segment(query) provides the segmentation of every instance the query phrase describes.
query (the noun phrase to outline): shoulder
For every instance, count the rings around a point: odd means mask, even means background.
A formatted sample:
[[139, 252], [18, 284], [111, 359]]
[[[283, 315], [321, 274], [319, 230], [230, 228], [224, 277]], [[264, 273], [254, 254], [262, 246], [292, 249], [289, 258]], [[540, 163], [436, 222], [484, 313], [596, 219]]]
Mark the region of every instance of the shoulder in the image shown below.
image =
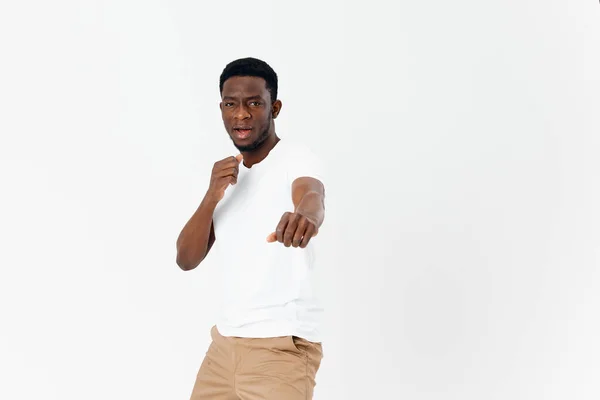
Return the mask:
[[310, 145], [305, 142], [295, 139], [282, 139], [280, 144], [283, 144], [282, 149], [286, 159], [296, 161], [309, 161], [318, 162], [318, 157], [317, 155]]
[[282, 168], [286, 171], [289, 183], [301, 177], [312, 177], [324, 183], [323, 168], [323, 164], [317, 155], [310, 146], [309, 144], [298, 140], [282, 139], [280, 144], [283, 144], [281, 153]]

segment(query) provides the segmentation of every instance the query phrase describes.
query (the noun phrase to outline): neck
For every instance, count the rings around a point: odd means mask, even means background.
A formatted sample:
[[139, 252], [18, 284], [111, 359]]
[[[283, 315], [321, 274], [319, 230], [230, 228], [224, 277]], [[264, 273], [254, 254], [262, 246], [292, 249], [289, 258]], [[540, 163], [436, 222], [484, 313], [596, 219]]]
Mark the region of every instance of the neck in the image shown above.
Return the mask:
[[243, 162], [245, 166], [249, 168], [265, 159], [269, 153], [275, 146], [279, 142], [280, 138], [279, 139], [274, 131], [259, 147], [252, 151], [246, 152], [242, 152], [243, 156]]

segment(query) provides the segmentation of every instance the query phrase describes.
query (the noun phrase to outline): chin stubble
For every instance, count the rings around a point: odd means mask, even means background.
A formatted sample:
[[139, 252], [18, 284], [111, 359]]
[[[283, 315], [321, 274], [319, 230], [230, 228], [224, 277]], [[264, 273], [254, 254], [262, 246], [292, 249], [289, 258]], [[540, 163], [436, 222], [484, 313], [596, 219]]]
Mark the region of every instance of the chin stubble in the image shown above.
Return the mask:
[[267, 127], [261, 134], [254, 142], [249, 145], [243, 146], [238, 145], [232, 140], [234, 139], [230, 137], [235, 147], [241, 152], [248, 152], [253, 151], [260, 147], [266, 140], [268, 137], [269, 133], [269, 129]]

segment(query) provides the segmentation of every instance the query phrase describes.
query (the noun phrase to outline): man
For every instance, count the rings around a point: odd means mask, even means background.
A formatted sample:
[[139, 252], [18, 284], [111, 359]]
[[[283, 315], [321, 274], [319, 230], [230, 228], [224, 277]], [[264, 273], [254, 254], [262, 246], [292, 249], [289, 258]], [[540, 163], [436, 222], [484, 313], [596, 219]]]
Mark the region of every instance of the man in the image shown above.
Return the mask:
[[322, 310], [313, 293], [311, 282], [314, 259], [314, 239], [324, 220], [324, 190], [317, 159], [306, 147], [279, 138], [276, 134], [274, 120], [280, 113], [283, 104], [277, 98], [278, 77], [269, 65], [259, 59], [245, 58], [228, 63], [220, 77], [221, 104], [220, 109], [226, 130], [240, 154], [216, 162], [213, 167], [209, 187], [200, 205], [181, 232], [177, 242], [177, 264], [185, 271], [196, 268], [214, 247], [219, 257], [223, 285], [220, 291], [223, 308], [222, 317], [211, 331], [212, 341], [199, 370], [190, 400], [295, 400], [312, 398], [316, 375], [323, 355], [319, 327]]

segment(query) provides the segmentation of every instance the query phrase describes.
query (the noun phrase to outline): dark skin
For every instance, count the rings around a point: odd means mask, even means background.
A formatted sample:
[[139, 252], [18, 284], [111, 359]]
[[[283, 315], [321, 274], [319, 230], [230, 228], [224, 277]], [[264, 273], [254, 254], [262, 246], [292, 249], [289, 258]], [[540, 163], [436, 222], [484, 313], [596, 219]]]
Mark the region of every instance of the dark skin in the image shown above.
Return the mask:
[[[279, 115], [282, 105], [280, 99], [272, 102], [270, 93], [267, 89], [264, 79], [256, 77], [231, 77], [223, 84], [222, 100], [219, 105], [225, 128], [235, 146], [243, 156], [245, 166], [249, 168], [264, 159], [280, 140], [276, 135], [274, 120]], [[250, 128], [250, 135], [246, 138], [241, 139], [237, 128]]]
[[[216, 240], [212, 219], [214, 211], [229, 185], [236, 185], [240, 162], [249, 168], [265, 159], [280, 140], [275, 133], [274, 119], [279, 115], [282, 105], [280, 100], [272, 101], [264, 79], [256, 77], [231, 77], [223, 84], [222, 100], [219, 105], [226, 130], [240, 154], [216, 162], [213, 167], [209, 187], [199, 207], [181, 231], [177, 241], [177, 264], [184, 270], [194, 269], [203, 261]], [[293, 182], [291, 196], [295, 211], [285, 212], [272, 233], [267, 236], [266, 240], [271, 243], [278, 242], [286, 246], [305, 248], [318, 231], [324, 220], [324, 186], [319, 180], [309, 177], [300, 177]]]

